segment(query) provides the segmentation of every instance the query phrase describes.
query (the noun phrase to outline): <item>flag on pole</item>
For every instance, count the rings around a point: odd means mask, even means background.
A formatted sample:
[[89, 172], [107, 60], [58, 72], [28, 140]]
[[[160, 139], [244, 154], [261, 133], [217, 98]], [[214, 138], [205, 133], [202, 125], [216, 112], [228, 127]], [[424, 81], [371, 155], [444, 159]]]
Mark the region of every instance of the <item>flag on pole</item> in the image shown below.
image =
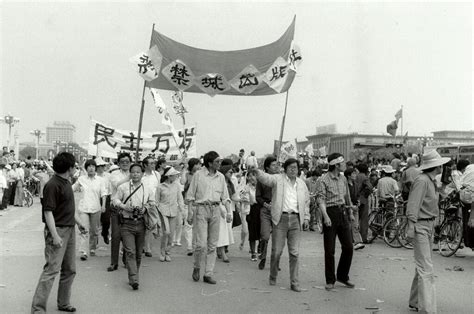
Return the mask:
[[398, 128], [398, 121], [396, 120], [394, 120], [386, 126], [386, 132], [395, 137], [396, 136], [396, 132]]
[[151, 94], [153, 98], [155, 106], [158, 110], [160, 114], [162, 114], [167, 110], [166, 105], [163, 100], [159, 94], [157, 89], [153, 88], [150, 88]]
[[296, 158], [297, 154], [297, 148], [295, 140], [291, 140], [293, 141], [289, 141], [281, 146], [280, 156], [279, 157], [279, 161], [283, 163], [284, 162], [288, 159], [291, 158]]
[[408, 131], [407, 131], [404, 136], [403, 139], [403, 144], [407, 144], [408, 138]]
[[158, 78], [161, 66], [162, 61], [162, 57], [155, 44], [149, 51], [141, 53], [131, 58], [130, 57], [130, 62], [137, 66], [137, 71], [140, 76], [147, 81], [151, 81]]
[[400, 110], [396, 112], [395, 117], [397, 120], [397, 121], [402, 118], [403, 114], [402, 109], [400, 109]]

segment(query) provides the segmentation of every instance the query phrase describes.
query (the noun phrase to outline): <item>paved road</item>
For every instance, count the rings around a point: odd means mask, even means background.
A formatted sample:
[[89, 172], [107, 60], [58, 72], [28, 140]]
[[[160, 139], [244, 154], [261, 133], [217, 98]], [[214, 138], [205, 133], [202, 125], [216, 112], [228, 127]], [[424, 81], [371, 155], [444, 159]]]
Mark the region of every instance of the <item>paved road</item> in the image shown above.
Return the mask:
[[[300, 293], [289, 291], [288, 254], [284, 253], [281, 264], [282, 269], [276, 286], [268, 286], [268, 267], [262, 271], [257, 269], [257, 263], [250, 261], [247, 245], [241, 252], [236, 244], [230, 247], [231, 264], [227, 264], [217, 261], [215, 271], [216, 285], [209, 285], [202, 282], [194, 283], [191, 278], [192, 258], [186, 256], [184, 248], [174, 248], [172, 263], [161, 263], [158, 259], [159, 242], [155, 242], [153, 258], [144, 258], [139, 291], [132, 291], [128, 285], [126, 268], [121, 267], [115, 272], [109, 273], [105, 271], [109, 263], [109, 248], [101, 242], [97, 255], [84, 262], [77, 259], [77, 274], [73, 287], [72, 303], [83, 313], [143, 313], [170, 312], [219, 313], [228, 312], [251, 313], [269, 312], [284, 313], [312, 312], [325, 313], [374, 313], [366, 307], [378, 307], [383, 313], [408, 313], [407, 302], [411, 281], [414, 271], [412, 251], [387, 247], [381, 240], [355, 253], [350, 277], [356, 284], [356, 289], [352, 290], [339, 286], [332, 292], [324, 291], [324, 254], [321, 235], [313, 232], [305, 232], [301, 243], [300, 260], [300, 285], [307, 290]], [[31, 208], [11, 208], [0, 213], [0, 311], [6, 313], [28, 313], [34, 289], [44, 262], [43, 251], [44, 247], [39, 207], [37, 203]], [[435, 253], [434, 260], [437, 278], [438, 310], [443, 313], [472, 313], [474, 308], [474, 254], [468, 251], [465, 258], [454, 257], [444, 258]], [[56, 311], [56, 282], [49, 300], [48, 308], [52, 312]], [[465, 271], [453, 271], [453, 266], [461, 266]], [[236, 229], [235, 238], [240, 238]]]

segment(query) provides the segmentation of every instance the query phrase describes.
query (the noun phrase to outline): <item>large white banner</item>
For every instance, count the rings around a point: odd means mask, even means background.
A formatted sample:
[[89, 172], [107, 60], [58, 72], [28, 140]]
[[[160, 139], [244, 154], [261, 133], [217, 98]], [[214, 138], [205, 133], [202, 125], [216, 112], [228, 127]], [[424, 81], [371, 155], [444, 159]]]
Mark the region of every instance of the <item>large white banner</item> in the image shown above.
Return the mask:
[[[177, 130], [178, 136], [178, 140], [174, 138], [172, 132], [166, 131], [146, 132], [142, 132], [140, 143], [140, 160], [151, 154], [156, 156], [165, 155], [167, 160], [174, 161], [181, 159], [185, 151], [187, 157], [197, 157], [196, 142], [196, 126], [187, 127], [183, 130]], [[118, 153], [122, 151], [129, 152], [134, 155], [136, 151], [137, 139], [137, 132], [118, 129], [97, 121], [91, 119], [89, 138], [88, 154], [108, 158], [116, 158]]]

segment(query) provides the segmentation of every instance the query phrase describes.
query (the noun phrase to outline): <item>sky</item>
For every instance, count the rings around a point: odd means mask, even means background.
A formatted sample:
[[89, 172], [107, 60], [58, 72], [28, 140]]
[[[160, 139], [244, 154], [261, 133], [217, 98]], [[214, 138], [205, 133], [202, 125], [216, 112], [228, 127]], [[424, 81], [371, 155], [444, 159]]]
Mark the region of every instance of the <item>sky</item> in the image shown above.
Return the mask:
[[[296, 16], [295, 41], [299, 44], [304, 60], [290, 89], [284, 139], [304, 140], [305, 136], [315, 134], [317, 126], [336, 123], [338, 132], [382, 134], [396, 112], [403, 106], [403, 130], [411, 135], [427, 135], [436, 130], [474, 130], [472, 63], [472, 4], [468, 2], [456, 3], [426, 2], [256, 2], [252, 1], [220, 2], [88, 2], [80, 1], [57, 3], [1, 1], [1, 83], [0, 116], [9, 113], [22, 120], [13, 129], [20, 137], [20, 141], [34, 141], [29, 130], [38, 129], [43, 131], [56, 120], [66, 120], [76, 125], [76, 142], [87, 142], [91, 118], [120, 129], [137, 130], [143, 83], [128, 59], [148, 48], [153, 22], [156, 30], [175, 40], [194, 47], [215, 50], [237, 50], [261, 46], [277, 40]], [[184, 93], [184, 103], [189, 112], [186, 117], [187, 125], [196, 125], [198, 155], [214, 149], [223, 155], [237, 153], [239, 149], [254, 150], [258, 157], [273, 151], [273, 140], [278, 139], [285, 102], [285, 94], [266, 96], [231, 96]], [[167, 130], [157, 114], [150, 95], [146, 92], [143, 131]], [[6, 144], [7, 127], [0, 123], [0, 143]], [[167, 105], [171, 106], [171, 91], [162, 90], [160, 94]], [[173, 115], [177, 129], [182, 126], [180, 120]]]

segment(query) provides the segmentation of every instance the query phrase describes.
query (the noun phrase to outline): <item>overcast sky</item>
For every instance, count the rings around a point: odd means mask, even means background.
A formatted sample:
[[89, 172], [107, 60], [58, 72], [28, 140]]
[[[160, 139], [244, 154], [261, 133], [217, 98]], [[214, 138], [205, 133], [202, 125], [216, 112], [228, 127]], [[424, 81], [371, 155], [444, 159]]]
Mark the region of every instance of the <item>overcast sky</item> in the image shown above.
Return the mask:
[[[137, 130], [143, 81], [135, 72], [129, 58], [148, 48], [152, 24], [156, 23], [155, 29], [169, 37], [191, 46], [214, 50], [237, 50], [265, 45], [278, 39], [296, 14], [295, 41], [300, 45], [304, 60], [290, 90], [284, 139], [302, 138], [315, 134], [316, 126], [335, 123], [339, 132], [352, 132], [382, 134], [400, 106], [404, 108], [404, 130], [411, 135], [427, 135], [436, 130], [474, 130], [474, 117], [472, 99], [472, 7], [470, 3], [435, 3], [385, 2], [353, 3], [307, 2], [285, 3], [228, 2], [224, 3], [194, 2], [104, 3], [90, 2], [48, 3], [34, 2], [21, 4], [3, 1], [1, 8], [1, 91], [0, 114], [10, 113], [22, 119], [17, 129], [22, 142], [34, 140], [29, 131], [35, 129], [43, 130], [55, 120], [68, 120], [77, 126], [76, 138], [79, 143], [87, 141], [90, 117], [120, 129]], [[259, 156], [272, 151], [274, 138], [278, 140], [286, 95], [262, 96], [217, 96], [212, 98], [204, 94], [184, 93], [184, 104], [188, 107], [187, 123], [197, 125], [199, 155], [213, 148], [224, 156], [243, 148], [256, 151]], [[161, 123], [150, 97], [146, 92], [144, 131], [167, 130]], [[6, 144], [7, 127], [1, 124], [0, 143]], [[167, 104], [171, 104], [171, 91], [161, 91], [161, 96]], [[180, 120], [174, 117], [176, 126], [181, 127]]]

